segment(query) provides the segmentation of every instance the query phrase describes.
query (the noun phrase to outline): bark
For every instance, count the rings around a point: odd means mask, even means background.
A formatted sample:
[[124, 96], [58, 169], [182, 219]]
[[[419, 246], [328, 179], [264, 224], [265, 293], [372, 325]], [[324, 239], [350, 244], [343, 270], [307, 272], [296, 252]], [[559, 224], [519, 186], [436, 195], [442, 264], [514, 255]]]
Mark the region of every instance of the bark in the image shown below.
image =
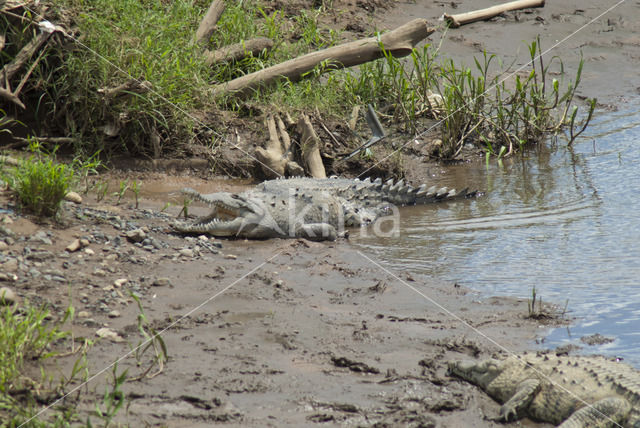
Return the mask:
[[307, 116], [303, 115], [298, 122], [298, 130], [302, 135], [301, 139], [302, 155], [308, 170], [309, 175], [315, 178], [326, 178], [326, 174], [319, 150], [320, 140], [315, 132], [311, 123]]
[[24, 65], [33, 55], [37, 51], [38, 51], [51, 35], [53, 33], [41, 32], [36, 36], [20, 50], [12, 62], [5, 65], [0, 72], [0, 82], [6, 82], [12, 79], [12, 78]]
[[462, 25], [481, 20], [486, 20], [496, 16], [507, 11], [544, 6], [546, 0], [518, 0], [487, 8], [460, 14], [452, 15], [444, 14], [444, 18], [448, 22], [450, 26], [456, 28]]
[[10, 91], [1, 87], [0, 88], [0, 97], [4, 98], [4, 99], [13, 103], [23, 109], [26, 109], [26, 107], [16, 95]]
[[215, 96], [225, 93], [240, 95], [261, 86], [266, 86], [286, 78], [292, 81], [300, 80], [307, 73], [322, 63], [326, 63], [326, 69], [329, 70], [350, 67], [383, 57], [383, 51], [380, 47], [380, 42], [385, 50], [395, 57], [401, 57], [409, 55], [416, 44], [430, 35], [435, 29], [428, 27], [426, 19], [417, 19], [380, 36], [355, 41], [308, 54], [241, 77], [213, 87], [213, 95]]
[[148, 92], [152, 87], [151, 83], [145, 80], [141, 81], [134, 79], [130, 79], [125, 82], [115, 87], [109, 88], [104, 88], [98, 89], [98, 92], [104, 95], [106, 99], [111, 99], [123, 94], [135, 93], [140, 94]]
[[268, 51], [273, 47], [274, 43], [270, 38], [256, 38], [239, 43], [223, 47], [215, 51], [205, 51], [205, 62], [209, 65], [225, 61], [236, 61], [244, 58], [248, 56], [257, 56], [264, 51]]
[[196, 42], [206, 44], [213, 33], [215, 31], [216, 25], [225, 9], [226, 6], [224, 0], [214, 0], [211, 4], [205, 16], [202, 20], [196, 32]]
[[260, 163], [264, 174], [269, 178], [277, 178], [285, 175], [285, 169], [287, 161], [283, 156], [284, 152], [283, 147], [278, 132], [275, 120], [273, 116], [268, 116], [266, 122], [269, 134], [269, 139], [264, 148], [256, 148], [255, 153], [256, 157]]

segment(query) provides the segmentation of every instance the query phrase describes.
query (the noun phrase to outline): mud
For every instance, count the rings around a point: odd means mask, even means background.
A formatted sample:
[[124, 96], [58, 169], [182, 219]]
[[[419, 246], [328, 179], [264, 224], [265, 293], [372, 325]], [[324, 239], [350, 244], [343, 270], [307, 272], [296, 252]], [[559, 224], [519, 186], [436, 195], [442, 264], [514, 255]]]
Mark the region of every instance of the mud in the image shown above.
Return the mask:
[[[213, 422], [224, 422], [230, 426], [275, 426], [319, 423], [386, 426], [405, 424], [412, 426], [498, 426], [488, 419], [497, 415], [498, 405], [472, 387], [446, 375], [446, 362], [451, 359], [486, 356], [501, 350], [491, 340], [512, 351], [531, 349], [536, 337], [545, 331], [534, 321], [526, 319], [527, 301], [498, 298], [484, 299], [461, 287], [406, 272], [389, 272], [352, 248], [346, 240], [330, 243], [312, 243], [304, 240], [226, 241], [174, 235], [167, 226], [178, 211], [177, 205], [162, 213], [160, 200], [142, 199], [137, 210], [130, 201], [116, 207], [112, 198], [99, 204], [89, 197], [79, 206], [66, 203], [64, 228], [38, 224], [10, 213], [2, 218], [13, 239], [2, 255], [2, 269], [14, 275], [3, 282], [17, 293], [22, 301], [51, 303], [54, 319], [58, 319], [71, 301], [77, 314], [71, 328], [78, 344], [82, 337], [97, 341], [87, 354], [91, 373], [98, 373], [119, 358], [118, 374], [127, 368], [129, 377], [156, 373], [160, 367], [152, 364], [150, 350], [137, 358], [129, 350], [144, 340], [136, 324], [140, 312], [130, 293], [138, 294], [148, 323], [162, 335], [169, 357], [158, 376], [124, 384], [127, 403], [115, 420], [131, 426], [207, 426]], [[82, 420], [91, 415], [112, 376], [109, 369], [81, 389], [79, 408]], [[67, 373], [76, 358], [58, 358], [49, 367], [49, 373]], [[64, 249], [76, 238], [86, 239], [90, 244], [72, 253]], [[136, 244], [125, 232], [142, 228], [146, 240]], [[105, 328], [112, 335], [98, 340], [97, 331]]]

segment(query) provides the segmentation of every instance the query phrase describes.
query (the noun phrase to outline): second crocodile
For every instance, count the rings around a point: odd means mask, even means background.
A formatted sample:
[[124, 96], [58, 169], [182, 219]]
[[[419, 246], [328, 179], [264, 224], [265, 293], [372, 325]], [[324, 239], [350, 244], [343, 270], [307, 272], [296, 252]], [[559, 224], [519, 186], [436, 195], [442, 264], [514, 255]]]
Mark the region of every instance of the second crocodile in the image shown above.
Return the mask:
[[393, 214], [398, 206], [425, 204], [475, 196], [475, 192], [457, 191], [453, 189], [422, 186], [414, 187], [407, 185], [401, 180], [397, 182], [377, 180], [357, 180], [338, 178], [323, 179], [303, 178], [291, 178], [266, 181], [252, 189], [241, 193], [222, 192], [209, 194], [202, 194], [192, 189], [184, 189], [183, 193], [194, 199], [208, 204], [212, 209], [211, 213], [193, 223], [179, 222], [173, 225], [177, 231], [187, 233], [203, 233], [215, 236], [231, 236], [256, 239], [298, 237], [314, 240], [335, 240], [343, 232], [344, 228], [369, 224], [382, 216]]
[[640, 372], [625, 364], [598, 356], [557, 356], [553, 354], [525, 354], [509, 356], [505, 359], [490, 359], [483, 361], [456, 361], [449, 364], [449, 373], [477, 385], [502, 404], [500, 411], [500, 419], [507, 421], [527, 416], [535, 420], [552, 423], [564, 428], [609, 427], [627, 427], [640, 428]]

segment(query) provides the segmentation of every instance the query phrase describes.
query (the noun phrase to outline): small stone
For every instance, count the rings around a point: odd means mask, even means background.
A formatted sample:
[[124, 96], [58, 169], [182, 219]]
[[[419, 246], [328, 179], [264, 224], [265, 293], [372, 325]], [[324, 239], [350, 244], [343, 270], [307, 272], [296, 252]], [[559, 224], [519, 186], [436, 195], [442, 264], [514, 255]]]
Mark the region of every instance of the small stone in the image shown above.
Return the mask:
[[135, 243], [142, 242], [146, 237], [146, 233], [141, 229], [136, 229], [128, 231], [125, 234], [127, 239], [131, 242]]
[[10, 288], [6, 287], [0, 287], [0, 305], [11, 305], [16, 303], [17, 301], [17, 297], [16, 295]]
[[194, 256], [194, 252], [192, 249], [186, 248], [182, 248], [184, 249], [179, 250], [179, 254], [185, 257], [192, 257]]
[[6, 242], [2, 241], [0, 241], [0, 251], [4, 251], [8, 249], [9, 247], [9, 246]]
[[73, 191], [71, 191], [66, 194], [64, 199], [67, 201], [69, 201], [77, 204], [81, 204], [82, 202], [82, 197], [77, 193]]
[[202, 241], [206, 241], [205, 242], [209, 240], [209, 238], [205, 235], [199, 235], [198, 238], [198, 240]]
[[114, 281], [114, 287], [119, 288], [120, 288], [125, 284], [128, 282], [128, 278], [121, 278]]
[[85, 238], [81, 238], [80, 241], [81, 246], [83, 247], [87, 247], [90, 243], [90, 241], [89, 240]]
[[95, 269], [93, 273], [93, 275], [100, 277], [102, 277], [106, 276], [107, 272], [101, 269]]
[[77, 315], [78, 318], [88, 318], [90, 317], [90, 313], [87, 311], [79, 311]]
[[121, 316], [120, 312], [117, 310], [113, 310], [109, 312], [108, 315], [109, 318], [117, 318]]
[[237, 259], [237, 256], [233, 254], [227, 254], [223, 257], [226, 259], [235, 260]]
[[29, 241], [38, 241], [44, 244], [45, 245], [52, 245], [52, 241], [51, 240], [48, 236], [46, 232], [41, 230], [41, 231], [36, 232], [34, 235], [29, 238]]
[[18, 269], [18, 260], [14, 258], [10, 258], [0, 266], [2, 271], [10, 273], [16, 272]]
[[114, 342], [122, 342], [125, 340], [113, 330], [105, 327], [102, 328], [98, 329], [96, 332], [96, 336], [108, 339]]
[[81, 248], [82, 248], [81, 240], [80, 239], [76, 239], [70, 243], [65, 249], [65, 250], [69, 252], [73, 252], [77, 251]]
[[5, 224], [12, 224], [13, 222], [13, 220], [7, 215], [4, 215], [0, 221], [0, 223]]
[[151, 285], [154, 286], [170, 286], [171, 284], [171, 282], [169, 278], [165, 277], [161, 277], [154, 280]]
[[84, 250], [85, 254], [89, 255], [93, 255], [95, 254], [94, 250], [90, 249], [91, 248], [87, 248]]

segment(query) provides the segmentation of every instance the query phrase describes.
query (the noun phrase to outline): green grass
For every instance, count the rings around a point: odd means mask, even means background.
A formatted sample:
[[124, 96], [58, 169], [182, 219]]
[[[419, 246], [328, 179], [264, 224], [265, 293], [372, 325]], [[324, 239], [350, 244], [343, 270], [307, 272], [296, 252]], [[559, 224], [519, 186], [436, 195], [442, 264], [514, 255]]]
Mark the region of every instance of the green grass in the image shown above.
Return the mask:
[[[154, 0], [62, 0], [51, 4], [54, 9], [73, 15], [82, 46], [52, 51], [35, 70], [37, 90], [30, 92], [38, 121], [55, 124], [54, 134], [76, 137], [77, 151], [92, 153], [100, 150], [106, 155], [122, 152], [153, 157], [180, 154], [193, 142], [210, 147], [215, 154], [227, 135], [227, 123], [219, 117], [246, 117], [262, 111], [312, 112], [318, 110], [323, 115], [343, 120], [355, 105], [374, 104], [400, 130], [410, 134], [422, 132], [424, 118], [442, 119], [439, 158], [453, 158], [467, 142], [480, 147], [492, 156], [508, 155], [571, 124], [571, 138], [580, 133], [572, 103], [580, 79], [581, 67], [572, 83], [562, 90], [558, 82], [547, 78], [551, 67], [562, 70], [562, 64], [556, 58], [548, 65], [537, 59], [527, 74], [515, 78], [515, 84], [510, 86], [501, 81], [505, 71], [496, 69], [496, 58], [485, 54], [471, 68], [458, 65], [440, 56], [439, 49], [429, 45], [413, 51], [410, 57], [400, 60], [386, 53], [384, 58], [348, 70], [330, 71], [330, 64], [321, 64], [298, 83], [284, 82], [257, 91], [246, 99], [227, 97], [213, 98], [209, 93], [215, 85], [317, 49], [333, 46], [340, 40], [340, 34], [322, 24], [334, 11], [332, 2], [316, 2], [317, 7], [286, 17], [282, 11], [272, 11], [260, 0], [229, 2], [208, 44], [209, 50], [257, 37], [270, 37], [276, 46], [270, 52], [236, 61], [207, 65], [200, 46], [194, 43], [194, 34], [209, 5], [209, 0], [177, 1]], [[149, 82], [151, 90], [143, 93], [125, 93], [108, 99], [100, 91], [116, 87], [132, 78]], [[528, 46], [533, 60], [541, 50], [537, 39]], [[17, 42], [20, 35], [13, 30], [11, 42]], [[204, 123], [194, 118], [213, 117]], [[228, 109], [225, 115], [209, 114]]]
[[[51, 387], [52, 381], [41, 371], [40, 379], [33, 379], [26, 373], [57, 354], [52, 350], [55, 344], [71, 334], [61, 327], [73, 316], [73, 308], [69, 306], [63, 319], [55, 323], [45, 321], [51, 316], [46, 306], [35, 306], [25, 302], [21, 307], [9, 306], [0, 307], [0, 426], [18, 426], [32, 418], [41, 406], [40, 402], [57, 396], [60, 390], [71, 381], [82, 375], [85, 366], [84, 353], [78, 359], [68, 380], [61, 380], [59, 385]], [[25, 425], [31, 427], [48, 426], [67, 426], [73, 415], [62, 407], [52, 410], [52, 414], [47, 423], [36, 418]]]
[[20, 207], [25, 211], [41, 217], [55, 217], [65, 196], [68, 192], [73, 181], [75, 172], [72, 166], [56, 162], [53, 156], [43, 154], [37, 150], [33, 155], [26, 159], [20, 160], [18, 165], [7, 171], [3, 171], [4, 180], [8, 182], [11, 189], [15, 194]]

